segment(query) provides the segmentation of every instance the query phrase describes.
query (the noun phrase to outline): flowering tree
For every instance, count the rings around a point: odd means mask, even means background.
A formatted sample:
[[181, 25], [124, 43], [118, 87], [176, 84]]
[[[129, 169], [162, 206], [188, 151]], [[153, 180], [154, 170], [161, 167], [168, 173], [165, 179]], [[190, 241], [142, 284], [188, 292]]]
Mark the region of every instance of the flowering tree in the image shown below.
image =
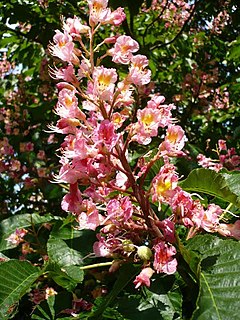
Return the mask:
[[[219, 87], [219, 72], [210, 54], [197, 64], [192, 60], [187, 61], [194, 71], [184, 74], [181, 93], [178, 85], [174, 94], [168, 94], [168, 86], [162, 88], [161, 77], [152, 63], [158, 61], [162, 46], [168, 46], [182, 35], [189, 22], [193, 23], [201, 9], [199, 2], [193, 4], [184, 1], [140, 2], [137, 10], [128, 2], [127, 18], [123, 7], [109, 8], [107, 0], [89, 0], [82, 3], [81, 11], [89, 13], [89, 18], [75, 16], [62, 19], [62, 25], [56, 31], [47, 49], [54, 60], [49, 67], [50, 76], [56, 81], [57, 97], [54, 112], [57, 117], [54, 124], [49, 122], [47, 143], [51, 145], [51, 151], [58, 151], [59, 162], [41, 146], [38, 150], [32, 141], [19, 142], [19, 150], [15, 150], [7, 137], [2, 140], [2, 168], [4, 182], [14, 179], [15, 185], [13, 189], [30, 187], [30, 194], [35, 196], [35, 200], [27, 204], [32, 213], [14, 214], [2, 221], [1, 257], [0, 314], [4, 320], [22, 312], [33, 319], [88, 318], [129, 319], [155, 317], [162, 319], [210, 319], [238, 318], [237, 298], [239, 291], [238, 279], [240, 234], [239, 227], [239, 169], [240, 159], [235, 148], [229, 148], [223, 136], [215, 139], [217, 159], [204, 154], [190, 142], [203, 143], [204, 135], [194, 136], [195, 128], [204, 128], [204, 118], [207, 114], [210, 122], [230, 106], [228, 89]], [[18, 119], [27, 113], [19, 113], [19, 102], [11, 98], [10, 102], [14, 107], [14, 114], [2, 107], [5, 134], [19, 136], [18, 120], [13, 124], [12, 118]], [[230, 19], [227, 9], [236, 10], [226, 2], [225, 9], [212, 18], [208, 31], [212, 34], [221, 34]], [[158, 20], [166, 30], [164, 37], [175, 36], [164, 43], [162, 38], [152, 43], [150, 31]], [[190, 28], [187, 40], [200, 48], [204, 29], [200, 23], [196, 32]], [[42, 179], [52, 179], [50, 190], [54, 199], [61, 199], [62, 213], [43, 191], [46, 185], [41, 186]], [[140, 26], [146, 18], [151, 19], [144, 30], [140, 29], [134, 34], [134, 20]], [[3, 74], [7, 74], [11, 67], [4, 56]], [[51, 92], [44, 92], [42, 99], [51, 101]], [[208, 73], [201, 71], [201, 62], [209, 67]], [[22, 206], [14, 203], [14, 210], [21, 213]], [[171, 72], [182, 67], [177, 61]], [[204, 106], [196, 116], [197, 104]], [[143, 50], [151, 49], [148, 59]], [[19, 159], [21, 153], [26, 154], [22, 163]], [[33, 193], [33, 181], [39, 183]], [[172, 51], [170, 57], [179, 61]], [[227, 302], [231, 305], [231, 310], [225, 307]], [[191, 115], [193, 126], [187, 119]], [[175, 103], [167, 102], [170, 96]], [[32, 311], [25, 313], [27, 306]], [[142, 37], [141, 43], [135, 39]], [[49, 4], [41, 2], [43, 7]], [[191, 96], [191, 103], [186, 103]]]

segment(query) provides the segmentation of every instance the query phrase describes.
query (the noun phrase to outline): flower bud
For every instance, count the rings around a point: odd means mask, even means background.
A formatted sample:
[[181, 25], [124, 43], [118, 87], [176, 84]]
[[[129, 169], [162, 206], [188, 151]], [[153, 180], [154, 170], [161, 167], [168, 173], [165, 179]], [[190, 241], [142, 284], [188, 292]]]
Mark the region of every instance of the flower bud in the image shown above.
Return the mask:
[[143, 260], [146, 261], [150, 260], [151, 256], [152, 258], [152, 253], [151, 249], [146, 246], [140, 246], [137, 251], [138, 256]]
[[124, 239], [122, 243], [123, 247], [123, 250], [126, 252], [132, 252], [136, 249], [135, 248], [131, 240], [125, 239], [125, 241]]

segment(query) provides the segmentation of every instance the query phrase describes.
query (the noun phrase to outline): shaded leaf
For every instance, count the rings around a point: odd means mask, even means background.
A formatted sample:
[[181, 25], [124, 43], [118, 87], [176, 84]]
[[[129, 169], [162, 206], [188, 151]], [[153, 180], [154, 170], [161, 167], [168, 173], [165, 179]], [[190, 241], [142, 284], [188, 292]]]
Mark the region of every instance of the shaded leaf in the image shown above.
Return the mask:
[[14, 304], [18, 302], [21, 297], [28, 291], [34, 281], [40, 276], [42, 272], [36, 267], [35, 267], [26, 261], [12, 260], [0, 264], [0, 316], [1, 320], [8, 319], [11, 313], [11, 308]]
[[99, 319], [101, 315], [108, 306], [115, 300], [118, 295], [133, 278], [138, 272], [139, 274], [140, 268], [136, 266], [129, 264], [127, 264], [122, 266], [119, 272], [119, 275], [114, 285], [113, 286], [112, 290], [109, 295], [105, 298], [98, 308], [95, 308], [95, 309], [90, 316], [91, 319]]

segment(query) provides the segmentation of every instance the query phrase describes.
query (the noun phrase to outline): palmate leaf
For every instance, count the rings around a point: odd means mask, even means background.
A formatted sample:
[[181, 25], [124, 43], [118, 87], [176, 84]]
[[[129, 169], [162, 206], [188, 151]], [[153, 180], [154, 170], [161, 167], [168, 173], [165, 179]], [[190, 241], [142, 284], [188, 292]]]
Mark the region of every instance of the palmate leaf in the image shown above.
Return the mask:
[[21, 214], [19, 215], [15, 215], [4, 220], [0, 222], [0, 251], [2, 251], [10, 249], [16, 247], [16, 245], [9, 243], [6, 239], [13, 233], [14, 233], [17, 228], [20, 229], [30, 227], [31, 225], [35, 225], [45, 223], [60, 218], [48, 214], [41, 216], [37, 214]]
[[13, 307], [19, 300], [29, 289], [34, 281], [40, 276], [42, 272], [39, 268], [35, 267], [26, 261], [13, 260], [9, 260], [0, 264], [0, 320], [9, 319], [11, 315]]
[[239, 193], [235, 192], [240, 189], [240, 179], [235, 177], [236, 176], [229, 177], [229, 175], [221, 174], [209, 169], [199, 168], [192, 171], [187, 178], [179, 183], [179, 184], [184, 190], [192, 192], [203, 193], [216, 197], [224, 201], [231, 203], [240, 208], [240, 200]]
[[190, 240], [187, 246], [189, 250], [195, 250], [202, 253], [200, 279], [200, 290], [197, 302], [197, 307], [193, 315], [192, 320], [238, 320], [239, 318], [240, 277], [240, 243], [230, 239], [223, 240], [211, 235], [204, 235], [200, 236], [197, 236]]

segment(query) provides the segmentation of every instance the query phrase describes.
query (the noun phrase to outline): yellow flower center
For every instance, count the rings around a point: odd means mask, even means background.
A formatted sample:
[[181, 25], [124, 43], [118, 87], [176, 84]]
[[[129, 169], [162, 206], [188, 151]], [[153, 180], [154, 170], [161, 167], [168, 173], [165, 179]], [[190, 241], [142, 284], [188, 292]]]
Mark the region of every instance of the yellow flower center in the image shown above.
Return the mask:
[[160, 195], [162, 194], [171, 188], [172, 185], [170, 180], [164, 180], [166, 181], [159, 180], [157, 184], [156, 191], [158, 192], [156, 193]]
[[141, 121], [142, 121], [144, 125], [148, 125], [149, 126], [153, 121], [153, 115], [151, 114], [146, 114], [142, 117]]

